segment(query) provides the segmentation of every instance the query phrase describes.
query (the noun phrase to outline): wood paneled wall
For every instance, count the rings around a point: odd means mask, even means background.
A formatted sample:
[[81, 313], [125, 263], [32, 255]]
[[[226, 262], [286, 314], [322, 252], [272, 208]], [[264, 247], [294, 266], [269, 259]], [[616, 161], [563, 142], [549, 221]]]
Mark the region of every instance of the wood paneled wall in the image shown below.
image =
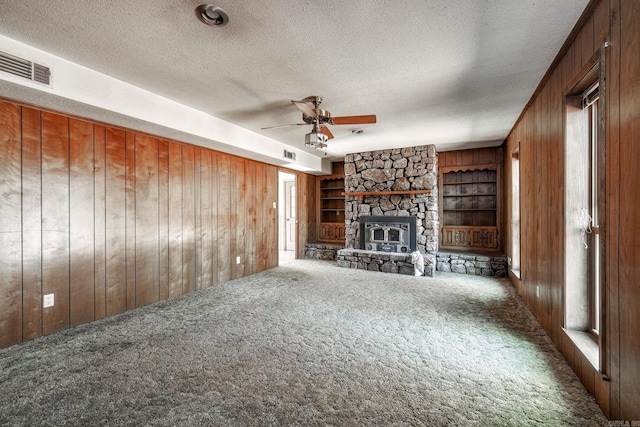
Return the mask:
[[316, 186], [316, 177], [308, 174], [297, 174], [297, 212], [298, 228], [296, 250], [296, 258], [304, 258], [304, 249], [306, 243], [317, 241], [316, 231], [317, 227], [316, 208], [317, 201]]
[[[0, 101], [0, 325], [0, 348], [43, 335], [261, 271], [277, 265], [277, 212], [273, 205], [277, 200], [277, 167], [222, 153]], [[54, 293], [54, 307], [42, 308], [43, 295]], [[315, 188], [314, 178], [300, 173], [301, 181], [311, 179]]]
[[[520, 190], [521, 234], [521, 278], [510, 277], [554, 342], [610, 419], [617, 420], [640, 420], [640, 298], [640, 201], [636, 194], [640, 184], [640, 40], [640, 2], [633, 0], [602, 0], [592, 2], [559, 56], [509, 135], [504, 152], [510, 154], [519, 144], [521, 186]], [[606, 208], [604, 249], [606, 258], [605, 327], [605, 377], [595, 370], [563, 331], [564, 247], [564, 160], [572, 154], [564, 151], [564, 133], [565, 119], [564, 98], [571, 85], [584, 70], [606, 40], [611, 44], [606, 50], [605, 134], [606, 152]], [[511, 218], [511, 156], [507, 155], [504, 162], [506, 222]], [[506, 228], [507, 255], [512, 253], [510, 229]]]
[[493, 164], [501, 164], [503, 161], [503, 147], [490, 147], [488, 148], [470, 149], [464, 150], [444, 151], [438, 153], [438, 167], [469, 166], [475, 166]]

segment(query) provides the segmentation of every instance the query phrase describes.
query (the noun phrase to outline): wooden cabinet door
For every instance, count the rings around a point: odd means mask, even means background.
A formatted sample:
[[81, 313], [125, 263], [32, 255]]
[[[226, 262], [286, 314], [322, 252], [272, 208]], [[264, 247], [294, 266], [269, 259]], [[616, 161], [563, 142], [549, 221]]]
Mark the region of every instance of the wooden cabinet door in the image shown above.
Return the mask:
[[497, 249], [497, 230], [494, 228], [472, 228], [470, 234], [471, 235], [470, 244], [471, 247], [490, 249]]
[[484, 238], [485, 240], [484, 234], [485, 234], [483, 229], [472, 228], [470, 232], [470, 242], [469, 242], [471, 247], [481, 248], [484, 247]]
[[454, 229], [443, 227], [442, 232], [442, 239], [441, 246], [454, 246]]
[[497, 249], [498, 245], [497, 230], [495, 229], [486, 229], [484, 232], [484, 247], [488, 249]]
[[454, 245], [457, 246], [468, 246], [469, 244], [469, 230], [467, 229], [462, 229], [458, 228], [460, 229], [454, 229]]
[[319, 236], [319, 240], [326, 241], [331, 241], [336, 239], [336, 228], [334, 224], [322, 223], [321, 222], [319, 229], [320, 231]]
[[344, 241], [346, 237], [345, 230], [345, 226], [343, 225], [337, 225], [336, 228], [336, 239], [342, 241]]
[[465, 228], [455, 228], [443, 227], [442, 238], [441, 246], [460, 247], [465, 247], [469, 246], [469, 229]]

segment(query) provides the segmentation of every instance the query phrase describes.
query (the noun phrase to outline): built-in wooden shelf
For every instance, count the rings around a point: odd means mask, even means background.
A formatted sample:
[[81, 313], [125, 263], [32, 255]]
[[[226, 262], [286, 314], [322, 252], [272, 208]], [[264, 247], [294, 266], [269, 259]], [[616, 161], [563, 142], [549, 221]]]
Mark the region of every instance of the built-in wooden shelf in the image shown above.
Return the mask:
[[501, 187], [499, 164], [442, 168], [440, 169], [440, 203], [439, 207], [442, 227], [442, 232], [440, 242], [440, 247], [462, 250], [470, 248], [479, 248], [489, 250], [497, 250], [501, 247], [499, 243], [500, 201], [499, 194]]
[[359, 200], [363, 200], [364, 197], [369, 196], [394, 195], [410, 195], [411, 198], [415, 198], [417, 194], [430, 194], [432, 190], [410, 190], [406, 191], [382, 191], [360, 192], [347, 192], [341, 193], [347, 196], [356, 196]]
[[317, 195], [318, 199], [317, 210], [317, 217], [319, 220], [317, 232], [317, 238], [319, 242], [324, 242], [335, 243], [344, 245], [345, 241], [345, 199], [343, 193], [345, 189], [344, 178], [343, 162], [333, 164], [334, 174], [332, 175], [319, 177], [317, 183]]

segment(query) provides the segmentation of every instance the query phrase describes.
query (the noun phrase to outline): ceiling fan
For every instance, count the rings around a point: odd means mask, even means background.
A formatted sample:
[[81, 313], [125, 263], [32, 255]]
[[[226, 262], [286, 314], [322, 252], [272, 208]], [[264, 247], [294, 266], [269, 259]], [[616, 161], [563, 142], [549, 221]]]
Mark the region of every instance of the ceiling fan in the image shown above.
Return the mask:
[[371, 124], [376, 123], [376, 115], [370, 115], [350, 116], [332, 117], [329, 111], [319, 108], [323, 98], [317, 96], [310, 96], [298, 101], [292, 100], [293, 105], [302, 112], [302, 118], [304, 123], [300, 123], [267, 127], [261, 128], [262, 130], [312, 124], [313, 126], [311, 133], [305, 135], [305, 145], [309, 147], [321, 149], [327, 147], [326, 142], [334, 137], [327, 125], [340, 125]]

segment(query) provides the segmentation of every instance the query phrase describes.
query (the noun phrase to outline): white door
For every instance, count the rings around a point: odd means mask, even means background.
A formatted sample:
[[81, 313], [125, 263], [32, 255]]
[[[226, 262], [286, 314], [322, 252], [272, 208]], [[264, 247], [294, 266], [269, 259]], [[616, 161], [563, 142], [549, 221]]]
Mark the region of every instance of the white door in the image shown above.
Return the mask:
[[296, 189], [295, 180], [291, 181], [285, 181], [285, 235], [285, 250], [295, 251], [296, 245], [296, 230], [297, 226], [296, 221]]

